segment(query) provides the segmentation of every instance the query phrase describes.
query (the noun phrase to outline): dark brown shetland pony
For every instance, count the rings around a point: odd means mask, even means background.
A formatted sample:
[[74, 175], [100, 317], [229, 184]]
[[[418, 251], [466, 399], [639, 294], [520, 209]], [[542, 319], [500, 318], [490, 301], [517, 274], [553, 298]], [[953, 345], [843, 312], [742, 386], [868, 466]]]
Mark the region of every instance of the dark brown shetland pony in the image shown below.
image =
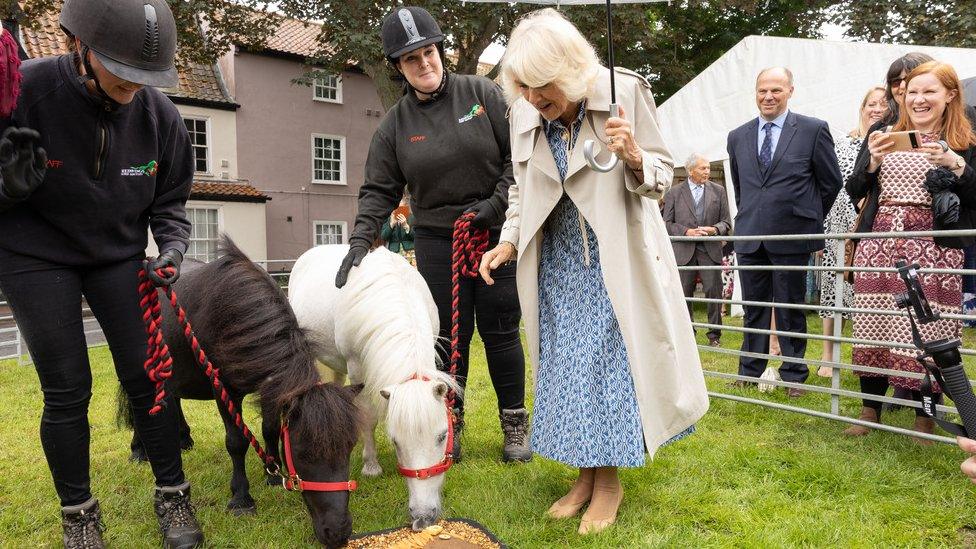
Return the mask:
[[[226, 235], [220, 242], [221, 257], [208, 263], [186, 260], [174, 288], [201, 344], [213, 364], [220, 369], [220, 376], [238, 410], [245, 394], [258, 393], [267, 453], [279, 458], [280, 420], [288, 421], [294, 467], [303, 480], [337, 482], [349, 480], [349, 458], [358, 436], [359, 413], [353, 400], [359, 388], [344, 387], [322, 382], [310, 346], [283, 292], [265, 270], [255, 265]], [[167, 383], [168, 392], [177, 399], [215, 400], [210, 382], [199, 367], [168, 303], [161, 293], [164, 335], [174, 360], [173, 376]], [[300, 492], [309, 511], [317, 540], [329, 547], [342, 547], [351, 533], [351, 519], [348, 509], [349, 492], [305, 492]], [[249, 445], [221, 404], [217, 403], [226, 431], [225, 444], [233, 464], [229, 510], [236, 513], [254, 513], [256, 508], [245, 472], [245, 459]], [[280, 478], [268, 478], [268, 484], [280, 484]]]

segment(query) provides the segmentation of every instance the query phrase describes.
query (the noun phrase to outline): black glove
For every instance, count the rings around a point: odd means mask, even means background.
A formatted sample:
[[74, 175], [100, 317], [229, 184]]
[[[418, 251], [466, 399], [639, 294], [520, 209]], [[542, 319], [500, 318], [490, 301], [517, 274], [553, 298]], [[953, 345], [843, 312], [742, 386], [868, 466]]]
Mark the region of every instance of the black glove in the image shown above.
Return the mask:
[[477, 214], [471, 221], [471, 225], [474, 229], [483, 230], [487, 230], [497, 221], [498, 215], [494, 207], [489, 200], [482, 200], [464, 212], [465, 214], [473, 212]]
[[[149, 261], [148, 266], [148, 275], [150, 279], [156, 287], [161, 287], [168, 286], [176, 282], [179, 277], [181, 264], [183, 259], [182, 253], [175, 249], [168, 249], [155, 258]], [[171, 274], [164, 276], [160, 276], [156, 271], [159, 269], [171, 269]]]
[[40, 135], [37, 131], [27, 128], [21, 128], [9, 127], [0, 139], [0, 177], [2, 177], [2, 189], [7, 198], [16, 201], [24, 200], [41, 184], [46, 174], [47, 162], [47, 156], [45, 150], [38, 146], [40, 139]]
[[352, 268], [360, 265], [363, 259], [369, 252], [369, 247], [363, 244], [358, 243], [352, 245], [343, 260], [336, 275], [335, 284], [337, 288], [341, 288], [346, 284], [348, 276]]

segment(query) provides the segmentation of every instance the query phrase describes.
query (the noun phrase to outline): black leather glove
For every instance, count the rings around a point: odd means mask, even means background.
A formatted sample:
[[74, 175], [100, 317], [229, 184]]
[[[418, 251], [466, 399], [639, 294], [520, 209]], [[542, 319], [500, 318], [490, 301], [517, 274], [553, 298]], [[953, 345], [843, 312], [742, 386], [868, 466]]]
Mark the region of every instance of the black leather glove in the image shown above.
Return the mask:
[[2, 177], [2, 189], [7, 198], [17, 201], [26, 199], [42, 183], [46, 173], [47, 165], [47, 155], [44, 149], [38, 146], [40, 142], [40, 135], [37, 131], [27, 128], [9, 127], [0, 138], [0, 177]]
[[466, 210], [464, 214], [473, 212], [477, 214], [471, 221], [471, 225], [474, 229], [483, 230], [489, 229], [497, 220], [498, 215], [494, 207], [489, 200], [482, 200]]
[[[175, 249], [168, 249], [155, 258], [149, 261], [148, 268], [148, 275], [150, 279], [156, 287], [162, 287], [172, 285], [179, 278], [180, 268], [183, 258], [182, 253]], [[158, 269], [171, 270], [169, 275], [160, 276], [157, 272]]]
[[363, 244], [356, 243], [352, 245], [343, 260], [336, 275], [335, 284], [337, 288], [341, 288], [346, 284], [348, 276], [352, 268], [360, 265], [363, 259], [369, 252], [369, 247]]

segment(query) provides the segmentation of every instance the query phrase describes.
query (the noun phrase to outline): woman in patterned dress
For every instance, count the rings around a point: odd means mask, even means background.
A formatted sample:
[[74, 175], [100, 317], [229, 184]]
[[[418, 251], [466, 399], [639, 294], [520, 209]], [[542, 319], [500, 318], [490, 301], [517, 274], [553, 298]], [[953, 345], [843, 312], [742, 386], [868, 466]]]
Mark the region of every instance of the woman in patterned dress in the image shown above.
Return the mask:
[[[672, 250], [656, 200], [665, 194], [673, 178], [672, 161], [657, 126], [655, 107], [648, 83], [633, 72], [615, 68], [619, 116], [610, 116], [609, 70], [599, 65], [594, 49], [568, 20], [551, 8], [526, 16], [512, 33], [502, 64], [502, 76], [511, 105], [512, 156], [515, 178], [499, 245], [484, 255], [480, 273], [490, 285], [492, 270], [518, 256], [517, 283], [529, 348], [537, 368], [531, 444], [535, 453], [580, 469], [573, 488], [549, 508], [551, 518], [572, 518], [590, 503], [578, 527], [581, 534], [599, 531], [614, 523], [623, 495], [617, 467], [638, 467], [663, 444], [689, 434], [708, 406], [703, 376]], [[587, 168], [581, 145], [588, 139], [604, 141], [620, 161], [605, 174]]]
[[[861, 144], [871, 125], [883, 119], [888, 110], [885, 87], [872, 87], [864, 97], [860, 106], [858, 128], [836, 142], [835, 150], [843, 180], [847, 180], [853, 171], [856, 158]], [[846, 233], [852, 230], [856, 220], [856, 211], [846, 191], [842, 187], [824, 223], [825, 233]], [[836, 306], [836, 273], [828, 271], [822, 271], [820, 281], [820, 296], [821, 306]], [[843, 246], [843, 241], [828, 240], [823, 252], [822, 267], [834, 267], [844, 259], [839, 260], [836, 247], [838, 242]], [[822, 319], [824, 335], [832, 335], [834, 330], [833, 313], [821, 309], [819, 313]], [[853, 284], [843, 281], [844, 293], [841, 306], [850, 308], [853, 302]], [[833, 361], [833, 342], [823, 341], [822, 361]], [[830, 377], [833, 369], [823, 365], [816, 373], [822, 377]], [[849, 314], [844, 313], [843, 318], [850, 318]]]
[[[891, 140], [881, 131], [872, 132], [868, 139], [869, 160], [862, 169], [857, 169], [847, 184], [847, 191], [855, 201], [868, 195], [868, 201], [877, 200], [878, 205], [871, 231], [876, 232], [931, 231], [934, 226], [931, 196], [925, 185], [926, 174], [937, 167], [950, 170], [957, 178], [952, 190], [961, 200], [961, 220], [970, 220], [971, 209], [976, 203], [976, 174], [972, 166], [976, 136], [964, 110], [958, 77], [950, 65], [933, 61], [918, 66], [906, 76], [904, 100], [894, 131], [917, 130], [921, 135], [923, 146], [911, 151], [893, 152]], [[892, 267], [897, 259], [916, 262], [924, 269], [960, 269], [963, 261], [962, 247], [970, 242], [957, 239], [925, 238], [864, 239], [858, 244], [854, 267]], [[858, 272], [855, 276], [855, 308], [896, 310], [892, 295], [906, 289], [896, 273]], [[855, 338], [909, 344], [913, 343], [907, 317], [859, 313], [853, 317]], [[924, 369], [915, 361], [915, 348], [907, 349], [854, 345], [853, 362], [857, 365], [920, 373]], [[921, 275], [921, 282], [928, 300], [934, 309], [947, 313], [959, 313], [961, 297], [961, 276], [928, 273]], [[920, 379], [858, 371], [862, 393], [883, 396], [889, 385], [911, 390], [915, 399], [919, 398]], [[960, 323], [954, 320], [941, 320], [920, 326], [922, 336], [925, 340], [959, 337]], [[879, 422], [881, 402], [865, 399], [860, 420]], [[932, 434], [935, 423], [916, 408], [915, 431]], [[868, 429], [854, 425], [844, 433], [858, 436], [867, 434]]]

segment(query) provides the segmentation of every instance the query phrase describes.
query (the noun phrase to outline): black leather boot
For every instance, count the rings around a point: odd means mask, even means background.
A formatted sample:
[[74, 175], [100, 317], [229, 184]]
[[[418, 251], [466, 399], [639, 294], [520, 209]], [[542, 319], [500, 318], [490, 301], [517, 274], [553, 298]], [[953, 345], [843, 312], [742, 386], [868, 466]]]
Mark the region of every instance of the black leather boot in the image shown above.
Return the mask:
[[63, 532], [63, 544], [66, 549], [101, 549], [105, 547], [101, 534], [105, 531], [105, 527], [101, 519], [98, 501], [93, 498], [80, 505], [65, 507], [61, 509]]
[[204, 539], [203, 533], [195, 517], [195, 511], [190, 500], [190, 485], [188, 481], [181, 485], [173, 487], [155, 487], [154, 507], [163, 539], [163, 545], [165, 549], [187, 549], [201, 545]]
[[500, 419], [504, 437], [503, 461], [508, 462], [512, 461], [527, 462], [533, 458], [528, 441], [528, 427], [529, 417], [526, 408], [501, 410]]

